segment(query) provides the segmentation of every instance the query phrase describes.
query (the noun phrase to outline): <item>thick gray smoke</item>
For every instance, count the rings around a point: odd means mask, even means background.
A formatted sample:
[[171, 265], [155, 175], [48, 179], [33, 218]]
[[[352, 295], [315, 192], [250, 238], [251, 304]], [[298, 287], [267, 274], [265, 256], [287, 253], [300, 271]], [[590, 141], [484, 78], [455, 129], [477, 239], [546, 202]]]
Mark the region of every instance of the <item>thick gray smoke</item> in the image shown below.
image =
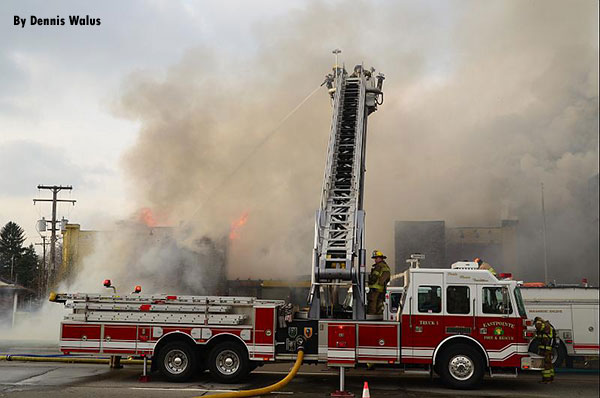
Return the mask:
[[177, 244], [186, 248], [198, 237], [223, 238], [234, 221], [247, 213], [247, 223], [240, 227], [229, 248], [229, 277], [278, 278], [309, 273], [314, 213], [318, 205], [331, 112], [325, 89], [313, 97], [231, 177], [231, 173], [296, 104], [315, 88], [332, 66], [331, 49], [340, 47], [348, 68], [362, 62], [386, 73], [385, 104], [370, 119], [366, 192], [368, 247], [393, 252], [393, 221], [398, 220], [446, 220], [449, 225], [493, 225], [507, 217], [518, 217], [521, 230], [520, 265], [504, 265], [524, 279], [540, 279], [542, 272], [540, 182], [545, 184], [550, 277], [569, 283], [585, 276], [598, 283], [597, 179], [598, 167], [598, 3], [591, 1], [420, 2], [382, 3], [351, 2], [328, 4], [314, 2], [282, 19], [264, 21], [255, 28], [258, 49], [225, 54], [216, 43], [205, 43], [190, 52], [160, 76], [140, 73], [130, 76], [116, 107], [118, 114], [141, 122], [138, 140], [124, 158], [124, 166], [131, 179], [133, 195], [141, 206], [163, 213], [170, 224], [185, 230]]

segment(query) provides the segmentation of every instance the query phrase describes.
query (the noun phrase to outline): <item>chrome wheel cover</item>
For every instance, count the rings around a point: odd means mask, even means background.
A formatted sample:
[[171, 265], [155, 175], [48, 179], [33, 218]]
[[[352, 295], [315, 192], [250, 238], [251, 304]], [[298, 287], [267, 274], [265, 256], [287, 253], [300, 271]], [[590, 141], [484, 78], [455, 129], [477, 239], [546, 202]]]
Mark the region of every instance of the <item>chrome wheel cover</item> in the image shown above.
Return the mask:
[[216, 360], [216, 367], [219, 372], [225, 375], [233, 375], [239, 370], [240, 366], [240, 360], [239, 356], [235, 351], [231, 350], [223, 350], [217, 355]]
[[456, 379], [462, 381], [467, 380], [474, 375], [475, 367], [474, 363], [470, 357], [460, 354], [451, 358], [448, 365], [448, 369], [451, 376]]
[[181, 350], [175, 349], [168, 352], [165, 357], [164, 362], [165, 369], [172, 374], [180, 374], [184, 372], [188, 368], [189, 362], [187, 354]]

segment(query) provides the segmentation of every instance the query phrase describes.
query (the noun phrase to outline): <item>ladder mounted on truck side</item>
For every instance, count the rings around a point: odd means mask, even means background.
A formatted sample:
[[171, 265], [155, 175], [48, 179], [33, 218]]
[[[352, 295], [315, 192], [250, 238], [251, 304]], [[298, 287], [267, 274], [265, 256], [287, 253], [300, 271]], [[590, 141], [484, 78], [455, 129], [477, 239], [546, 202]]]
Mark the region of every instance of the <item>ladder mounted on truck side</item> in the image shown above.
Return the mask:
[[375, 69], [365, 70], [362, 65], [357, 65], [350, 76], [344, 68], [336, 66], [333, 75], [327, 75], [326, 82], [333, 99], [333, 112], [321, 198], [320, 206], [316, 213], [315, 230], [309, 303], [310, 307], [309, 317], [313, 319], [324, 317], [337, 317], [339, 306], [338, 292], [352, 288], [352, 319], [365, 319], [366, 293], [365, 285], [366, 263], [365, 236], [365, 213], [363, 208], [366, 150], [367, 118], [383, 101], [382, 87], [384, 78], [382, 74], [374, 76]]
[[129, 295], [74, 293], [59, 293], [51, 295], [50, 301], [64, 303], [66, 308], [74, 310], [65, 316], [64, 320], [86, 322], [160, 323], [177, 324], [243, 325], [251, 320], [251, 313], [249, 309], [256, 305], [271, 305], [278, 306], [286, 304], [283, 300], [263, 300], [251, 297], [196, 296], [156, 295], [147, 295], [133, 294]]

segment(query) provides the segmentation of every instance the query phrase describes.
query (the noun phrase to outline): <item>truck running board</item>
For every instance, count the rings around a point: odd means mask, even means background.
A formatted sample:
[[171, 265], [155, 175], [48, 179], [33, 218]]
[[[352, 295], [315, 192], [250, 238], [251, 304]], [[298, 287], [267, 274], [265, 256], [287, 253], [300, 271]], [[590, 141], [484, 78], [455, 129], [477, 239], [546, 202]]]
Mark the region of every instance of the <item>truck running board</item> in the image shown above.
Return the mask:
[[427, 368], [406, 367], [403, 369], [403, 373], [409, 375], [431, 375], [431, 371], [430, 366], [425, 367]]
[[512, 369], [509, 371], [498, 371], [495, 374], [490, 366], [489, 371], [490, 377], [495, 378], [514, 378], [518, 377], [518, 373], [517, 368]]

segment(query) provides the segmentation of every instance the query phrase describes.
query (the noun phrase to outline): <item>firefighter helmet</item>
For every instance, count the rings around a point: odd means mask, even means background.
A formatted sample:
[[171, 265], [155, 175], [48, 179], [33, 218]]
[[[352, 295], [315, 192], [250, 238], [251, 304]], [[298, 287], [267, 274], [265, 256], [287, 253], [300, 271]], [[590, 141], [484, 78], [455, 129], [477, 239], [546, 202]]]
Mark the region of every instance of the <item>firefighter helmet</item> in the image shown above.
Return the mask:
[[481, 258], [477, 257], [473, 260], [473, 261], [479, 265], [480, 265], [484, 262], [483, 261]]
[[372, 253], [372, 257], [371, 258], [373, 259], [377, 257], [380, 257], [384, 259], [388, 258], [382, 253], [382, 252], [378, 250], [374, 250]]

